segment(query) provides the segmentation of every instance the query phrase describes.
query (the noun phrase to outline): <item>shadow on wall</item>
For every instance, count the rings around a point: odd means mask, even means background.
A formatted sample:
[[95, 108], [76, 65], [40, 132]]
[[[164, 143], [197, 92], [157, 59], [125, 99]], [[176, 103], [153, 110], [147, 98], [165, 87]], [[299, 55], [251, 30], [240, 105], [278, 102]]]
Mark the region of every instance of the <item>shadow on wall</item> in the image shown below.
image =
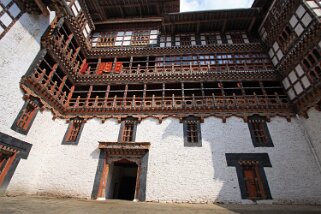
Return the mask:
[[[240, 192], [239, 189], [238, 181], [236, 177], [236, 171], [235, 167], [228, 167], [226, 160], [225, 153], [227, 153], [225, 146], [225, 142], [228, 138], [228, 136], [235, 134], [231, 128], [231, 126], [227, 125], [229, 121], [224, 123], [218, 118], [210, 117], [212, 118], [205, 119], [205, 123], [201, 123], [202, 147], [193, 147], [189, 149], [195, 149], [195, 152], [200, 151], [201, 154], [203, 153], [205, 148], [209, 148], [211, 151], [205, 151], [206, 154], [211, 153], [211, 157], [212, 165], [214, 173], [212, 177], [212, 186], [204, 187], [203, 191], [207, 189], [211, 192], [216, 192], [212, 194], [204, 192], [202, 195], [204, 195], [204, 199], [199, 199], [199, 196], [192, 196], [189, 198], [193, 198], [193, 202], [215, 202], [219, 203], [226, 202], [239, 202], [241, 199], [241, 195], [235, 195], [236, 192]], [[162, 140], [172, 136], [179, 138], [183, 137], [183, 123], [179, 123], [177, 119], [171, 118], [172, 119], [166, 128], [162, 135]], [[229, 176], [229, 173], [235, 173], [235, 176]], [[180, 129], [177, 129], [178, 122], [180, 127]], [[175, 142], [178, 143], [184, 143], [182, 138], [182, 142]], [[200, 155], [199, 158], [204, 157]], [[181, 131], [180, 134], [177, 130]], [[203, 124], [207, 124], [206, 126]]]
[[[19, 22], [24, 29], [26, 31], [21, 33], [28, 33], [40, 46], [41, 44], [41, 38], [44, 33], [47, 29], [51, 22], [51, 18], [55, 17], [55, 13], [51, 13], [50, 15], [46, 17], [42, 15], [34, 15], [26, 13], [25, 12], [15, 24], [16, 26]], [[20, 42], [23, 38], [20, 34], [21, 38], [18, 37], [16, 42]]]
[[97, 148], [91, 152], [90, 155], [92, 159], [98, 160], [99, 158], [100, 153], [100, 149], [98, 148]]

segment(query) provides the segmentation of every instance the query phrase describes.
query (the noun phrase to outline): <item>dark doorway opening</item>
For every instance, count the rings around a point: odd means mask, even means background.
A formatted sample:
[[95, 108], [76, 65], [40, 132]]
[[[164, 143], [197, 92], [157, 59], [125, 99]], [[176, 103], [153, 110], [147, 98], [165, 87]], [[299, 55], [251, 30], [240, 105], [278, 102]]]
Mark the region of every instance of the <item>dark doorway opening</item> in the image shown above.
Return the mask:
[[113, 199], [129, 200], [133, 200], [134, 199], [136, 183], [137, 173], [137, 165], [134, 163], [127, 160], [120, 160], [122, 161], [115, 162], [113, 168], [111, 185], [113, 186]]

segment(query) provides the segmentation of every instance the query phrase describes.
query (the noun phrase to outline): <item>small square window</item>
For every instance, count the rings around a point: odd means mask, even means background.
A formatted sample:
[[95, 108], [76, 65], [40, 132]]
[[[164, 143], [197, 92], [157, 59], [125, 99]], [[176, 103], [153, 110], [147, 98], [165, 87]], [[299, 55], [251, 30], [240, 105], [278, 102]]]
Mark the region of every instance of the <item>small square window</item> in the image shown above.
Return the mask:
[[188, 117], [183, 119], [183, 123], [184, 141], [184, 146], [193, 147], [200, 147], [202, 146], [201, 131], [200, 120], [197, 118], [190, 116]]
[[302, 5], [300, 5], [296, 11], [296, 13], [300, 19], [302, 16], [303, 16], [306, 11]]
[[293, 89], [291, 87], [291, 89], [287, 91], [289, 92], [287, 92], [290, 99], [293, 100], [296, 96]]
[[18, 6], [14, 3], [9, 9], [10, 14], [15, 18], [18, 16], [21, 11]]
[[5, 7], [13, 0], [1, 0], [1, 2]]
[[307, 88], [311, 86], [311, 84], [309, 80], [305, 75], [301, 80], [302, 83], [305, 88]]
[[12, 19], [7, 13], [5, 13], [1, 16], [0, 21], [7, 27], [11, 24], [13, 20]]

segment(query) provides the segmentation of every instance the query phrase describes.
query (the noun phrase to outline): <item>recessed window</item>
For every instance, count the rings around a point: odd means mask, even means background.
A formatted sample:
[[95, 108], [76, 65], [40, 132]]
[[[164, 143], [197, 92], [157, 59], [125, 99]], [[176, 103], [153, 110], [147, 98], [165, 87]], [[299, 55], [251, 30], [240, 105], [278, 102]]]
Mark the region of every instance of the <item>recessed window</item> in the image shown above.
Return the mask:
[[184, 142], [184, 145], [187, 146], [198, 146], [198, 147], [202, 146], [201, 131], [200, 121], [198, 118], [189, 116], [191, 117], [184, 118], [183, 121]]
[[77, 145], [79, 141], [80, 137], [82, 131], [84, 126], [84, 122], [83, 119], [73, 119], [71, 120], [65, 135], [64, 137], [63, 144], [66, 144]]
[[128, 118], [122, 121], [119, 136], [119, 142], [123, 143], [134, 142], [135, 140], [137, 125], [137, 120], [133, 118]]
[[248, 118], [248, 124], [250, 131], [253, 144], [256, 147], [272, 147], [274, 146], [272, 142], [271, 136], [270, 136], [268, 128], [266, 124], [266, 121], [264, 117], [257, 116], [253, 116]]

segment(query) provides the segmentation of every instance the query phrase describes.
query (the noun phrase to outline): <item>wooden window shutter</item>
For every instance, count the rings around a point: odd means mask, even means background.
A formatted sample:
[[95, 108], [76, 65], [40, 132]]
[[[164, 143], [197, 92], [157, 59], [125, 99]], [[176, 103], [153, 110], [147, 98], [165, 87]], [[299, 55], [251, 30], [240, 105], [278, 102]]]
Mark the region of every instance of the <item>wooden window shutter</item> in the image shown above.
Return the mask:
[[98, 66], [98, 68], [96, 72], [98, 75], [101, 75], [105, 67], [105, 63], [101, 62]]
[[112, 70], [113, 63], [111, 62], [107, 62], [106, 64], [105, 62], [104, 70], [103, 68], [104, 72], [110, 73], [108, 72], [111, 72]]
[[114, 69], [115, 73], [120, 73], [122, 69], [122, 64], [124, 63], [120, 62], [116, 62], [115, 67], [115, 71]]
[[81, 74], [85, 74], [88, 68], [88, 62], [87, 64], [86, 59], [84, 59], [81, 67], [80, 72]]

